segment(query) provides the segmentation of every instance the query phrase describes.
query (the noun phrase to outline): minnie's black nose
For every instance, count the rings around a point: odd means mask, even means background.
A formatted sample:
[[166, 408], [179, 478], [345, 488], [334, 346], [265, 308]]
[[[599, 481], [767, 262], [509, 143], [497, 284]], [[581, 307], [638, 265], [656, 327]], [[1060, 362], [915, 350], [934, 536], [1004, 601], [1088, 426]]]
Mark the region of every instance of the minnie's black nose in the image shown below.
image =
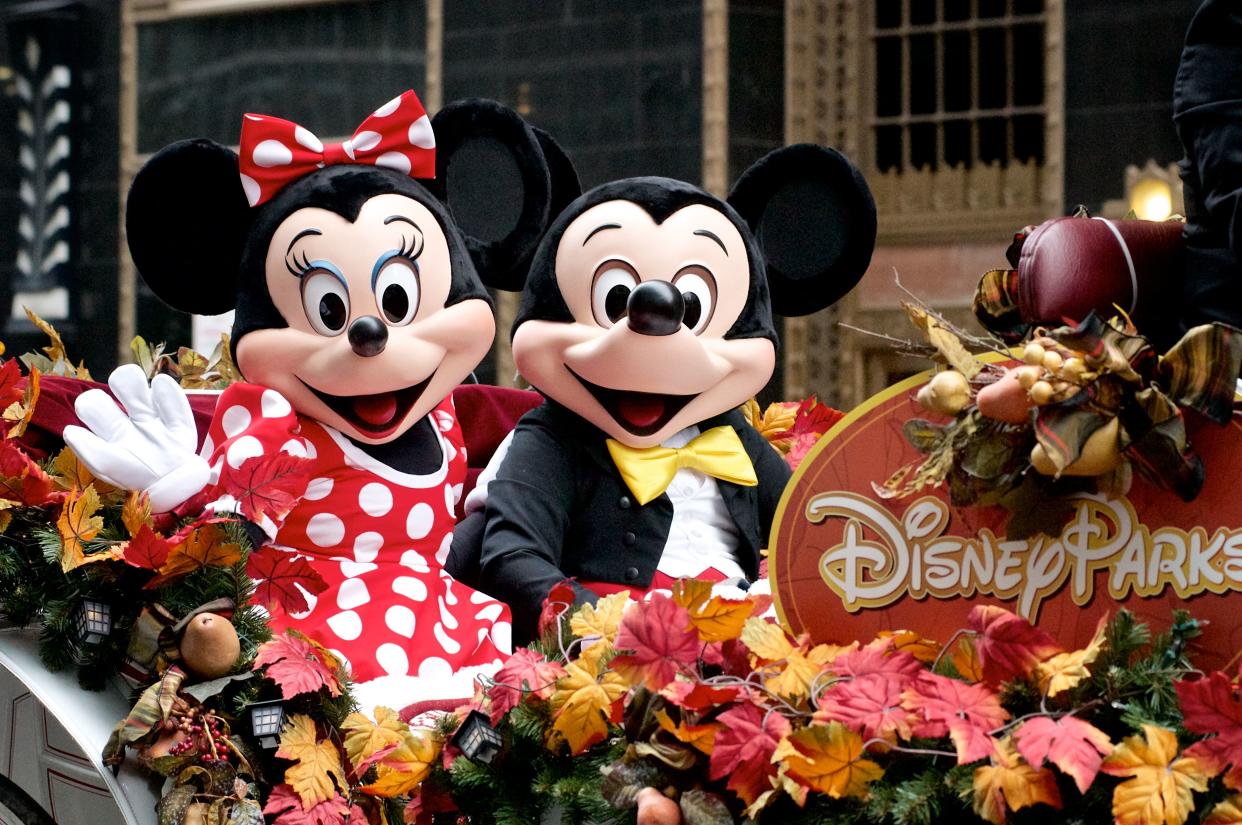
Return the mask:
[[656, 280], [644, 282], [638, 285], [629, 296], [627, 303], [628, 326], [634, 331], [644, 335], [659, 336], [671, 335], [681, 328], [685, 308], [684, 301], [680, 291], [669, 282]]
[[348, 339], [353, 350], [360, 356], [369, 357], [377, 355], [384, 351], [388, 338], [387, 326], [376, 316], [364, 316], [353, 321], [348, 328]]

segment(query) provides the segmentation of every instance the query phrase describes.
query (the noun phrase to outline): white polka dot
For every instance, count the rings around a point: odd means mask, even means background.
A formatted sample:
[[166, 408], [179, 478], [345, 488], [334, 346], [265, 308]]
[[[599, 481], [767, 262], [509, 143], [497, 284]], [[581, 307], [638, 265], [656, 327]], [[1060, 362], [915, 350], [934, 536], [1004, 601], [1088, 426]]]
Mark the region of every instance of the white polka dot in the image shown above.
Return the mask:
[[378, 569], [377, 565], [372, 563], [358, 562], [346, 560], [339, 563], [342, 575], [348, 578], [353, 578]]
[[452, 638], [444, 629], [441, 623], [437, 622], [433, 628], [433, 634], [443, 650], [451, 655], [459, 653], [461, 649], [461, 644]]
[[385, 643], [377, 648], [375, 655], [378, 664], [388, 675], [404, 675], [408, 673], [409, 663], [407, 653], [399, 646], [392, 643]]
[[450, 630], [454, 630], [458, 628], [459, 622], [457, 618], [447, 606], [443, 598], [438, 598], [438, 605], [442, 624]]
[[443, 566], [451, 550], [451, 546], [453, 537], [453, 533], [449, 532], [443, 539], [435, 555], [437, 563]]
[[245, 407], [238, 405], [227, 408], [224, 413], [221, 420], [221, 424], [226, 436], [230, 438], [235, 436], [244, 431], [251, 424], [251, 415]]
[[415, 550], [411, 549], [404, 552], [401, 557], [400, 564], [420, 573], [430, 573], [430, 568], [429, 564], [424, 556]]
[[495, 623], [492, 627], [490, 635], [494, 645], [502, 652], [507, 653], [512, 652], [511, 629], [511, 625], [509, 622], [501, 621]]
[[366, 152], [376, 147], [380, 142], [382, 137], [379, 133], [367, 130], [357, 133], [352, 140], [352, 145], [355, 151]]
[[304, 444], [306, 451], [307, 457], [313, 459], [317, 457], [317, 450], [313, 442], [305, 439]]
[[262, 122], [264, 119], [264, 117], [257, 115], [248, 113], [244, 115], [246, 119], [257, 122]]
[[301, 126], [295, 126], [295, 139], [297, 143], [313, 152], [322, 153], [324, 148], [322, 142], [313, 133]]
[[316, 595], [305, 590], [295, 583], [299, 590], [307, 601], [308, 609], [303, 612], [289, 614], [292, 618], [300, 620], [310, 615], [314, 610], [318, 600]]
[[[458, 451], [450, 441], [444, 441], [443, 445], [445, 449], [446, 456], [448, 463], [453, 461], [457, 458]], [[463, 448], [462, 453], [464, 459], [465, 452]]]
[[421, 148], [430, 149], [435, 147], [435, 138], [429, 117], [427, 115], [423, 115], [409, 127], [408, 136], [409, 142], [413, 145]]
[[255, 165], [265, 168], [287, 165], [292, 161], [292, 151], [278, 140], [268, 139], [259, 143], [253, 150], [252, 158]]
[[358, 535], [354, 543], [354, 559], [359, 563], [374, 562], [383, 543], [383, 538], [380, 533], [369, 531]]
[[441, 410], [435, 411], [435, 416], [439, 429], [443, 432], [447, 432], [452, 429], [454, 421], [453, 416], [446, 412]]
[[354, 146], [353, 148], [352, 140], [347, 140], [341, 143], [341, 148], [351, 160], [355, 160]]
[[422, 602], [426, 600], [428, 594], [426, 585], [419, 579], [412, 577], [403, 577], [396, 578], [393, 582], [392, 587], [394, 592], [416, 602]]
[[393, 497], [390, 489], [384, 483], [372, 482], [363, 486], [359, 492], [358, 501], [360, 507], [364, 512], [373, 517], [381, 517], [385, 515], [393, 508]]
[[373, 115], [377, 117], [386, 117], [394, 113], [399, 107], [401, 103], [401, 96], [397, 96], [385, 104], [374, 111]]
[[318, 513], [311, 517], [307, 524], [306, 530], [308, 538], [319, 547], [331, 547], [339, 544], [344, 537], [345, 531], [344, 524], [338, 516], [330, 513]]
[[229, 445], [226, 456], [229, 465], [235, 469], [239, 468], [247, 459], [263, 455], [263, 446], [256, 437], [249, 435], [245, 435], [238, 438]]
[[254, 206], [258, 201], [261, 194], [261, 188], [257, 181], [252, 177], [243, 173], [239, 173], [240, 182], [249, 205]]
[[390, 630], [407, 638], [412, 638], [415, 630], [416, 618], [412, 610], [402, 605], [393, 605], [385, 612], [385, 621]]
[[330, 617], [327, 621], [328, 626], [336, 636], [345, 641], [352, 641], [358, 638], [362, 632], [362, 621], [358, 614], [352, 611], [346, 611]]
[[440, 657], [432, 657], [425, 658], [420, 665], [418, 675], [420, 679], [433, 680], [441, 680], [450, 678], [452, 675], [452, 668], [447, 661]]
[[205, 458], [210, 458], [213, 454], [215, 450], [214, 442], [211, 436], [207, 435], [204, 439], [199, 455]]
[[472, 591], [470, 595], [470, 602], [474, 605], [495, 603], [497, 601], [487, 594], [480, 591]]
[[409, 159], [404, 153], [393, 151], [381, 153], [375, 160], [375, 165], [393, 169], [405, 175], [409, 175], [412, 167]]
[[445, 485], [444, 490], [445, 508], [450, 516], [455, 516], [455, 506], [456, 502], [453, 493], [452, 485]]
[[292, 412], [292, 408], [286, 399], [278, 392], [271, 389], [266, 389], [261, 396], [261, 413], [264, 418], [279, 418], [287, 416]]
[[343, 610], [350, 610], [370, 602], [370, 596], [365, 583], [361, 579], [349, 578], [341, 583], [337, 595], [337, 605]]
[[303, 497], [308, 500], [320, 500], [328, 496], [332, 491], [334, 484], [333, 479], [325, 477], [320, 477], [311, 480], [308, 485]]
[[474, 619], [490, 623], [494, 623], [504, 612], [504, 606], [499, 603], [493, 603], [483, 608], [475, 614]]
[[296, 457], [305, 458], [307, 453], [304, 443], [299, 439], [295, 438], [289, 440], [282, 445], [280, 451]]
[[406, 527], [408, 536], [414, 540], [425, 538], [431, 531], [434, 521], [434, 512], [431, 506], [424, 502], [419, 502], [412, 507], [408, 515]]

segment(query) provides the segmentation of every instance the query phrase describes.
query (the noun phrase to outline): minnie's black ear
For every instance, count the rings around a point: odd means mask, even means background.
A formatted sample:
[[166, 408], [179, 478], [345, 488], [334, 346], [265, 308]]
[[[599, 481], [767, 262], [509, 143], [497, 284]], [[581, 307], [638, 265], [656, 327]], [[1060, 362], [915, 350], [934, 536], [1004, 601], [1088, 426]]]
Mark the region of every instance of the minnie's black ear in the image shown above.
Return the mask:
[[765, 257], [773, 311], [784, 316], [806, 315], [831, 305], [851, 290], [861, 279], [870, 262], [876, 239], [876, 208], [869, 188], [856, 166], [837, 151], [812, 144], [798, 144], [773, 151], [755, 163], [739, 180], [727, 200], [750, 226]]
[[442, 108], [431, 122], [436, 139], [436, 181], [426, 182], [447, 206], [464, 238], [481, 280], [490, 287], [514, 291], [522, 289], [530, 259], [555, 214], [554, 203], [565, 197], [564, 187], [577, 188], [577, 179], [567, 158], [550, 138], [541, 135], [513, 111], [493, 101], [474, 99], [453, 102]]
[[127, 197], [125, 222], [129, 249], [137, 270], [154, 293], [173, 308], [187, 312], [209, 315], [224, 313], [235, 307], [239, 265], [251, 222], [251, 211], [241, 183], [237, 156], [227, 148], [208, 140], [198, 139], [173, 143], [153, 155], [136, 174]]

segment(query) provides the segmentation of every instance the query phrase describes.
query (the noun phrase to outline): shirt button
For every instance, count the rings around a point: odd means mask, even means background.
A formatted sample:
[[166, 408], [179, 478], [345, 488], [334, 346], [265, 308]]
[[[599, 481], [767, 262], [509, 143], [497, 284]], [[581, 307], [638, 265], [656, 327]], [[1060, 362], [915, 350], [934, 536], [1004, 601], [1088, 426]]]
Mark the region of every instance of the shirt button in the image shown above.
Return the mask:
[[627, 496], [624, 495], [619, 498], [618, 503], [619, 508], [624, 509], [629, 509], [631, 505], [631, 499]]
[[636, 535], [632, 532], [627, 531], [623, 534], [622, 539], [623, 544], [627, 546], [633, 546], [636, 541]]
[[637, 568], [633, 567], [629, 567], [624, 572], [624, 577], [626, 581], [635, 581], [638, 577], [639, 572]]

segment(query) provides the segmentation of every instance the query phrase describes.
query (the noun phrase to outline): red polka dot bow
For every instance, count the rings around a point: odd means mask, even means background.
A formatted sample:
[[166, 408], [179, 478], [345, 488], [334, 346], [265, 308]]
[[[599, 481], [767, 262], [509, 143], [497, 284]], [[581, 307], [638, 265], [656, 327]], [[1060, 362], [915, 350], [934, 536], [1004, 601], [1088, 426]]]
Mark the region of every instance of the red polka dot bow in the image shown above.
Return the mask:
[[372, 113], [358, 128], [350, 139], [338, 144], [325, 144], [307, 129], [289, 121], [268, 115], [248, 114], [244, 116], [240, 142], [240, 179], [250, 206], [256, 206], [272, 198], [285, 186], [297, 179], [327, 165], [340, 164], [374, 165], [394, 169], [412, 178], [435, 178], [435, 139], [430, 120], [415, 93], [408, 90]]

